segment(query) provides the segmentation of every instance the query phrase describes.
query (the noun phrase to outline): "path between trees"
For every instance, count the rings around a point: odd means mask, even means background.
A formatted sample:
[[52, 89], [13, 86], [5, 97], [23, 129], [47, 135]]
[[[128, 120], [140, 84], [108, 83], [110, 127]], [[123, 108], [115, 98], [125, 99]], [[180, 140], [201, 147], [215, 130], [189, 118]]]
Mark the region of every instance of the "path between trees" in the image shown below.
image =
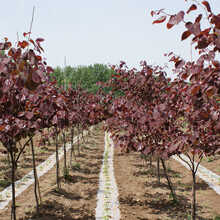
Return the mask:
[[113, 158], [114, 152], [114, 148], [112, 139], [110, 137], [110, 133], [105, 132], [105, 148], [103, 156], [103, 162], [100, 174], [99, 187], [99, 188], [97, 196], [98, 202], [97, 200], [96, 215], [96, 220], [106, 219], [110, 219], [119, 220], [120, 218], [119, 203], [117, 198], [118, 196], [118, 191], [116, 181], [114, 175]]

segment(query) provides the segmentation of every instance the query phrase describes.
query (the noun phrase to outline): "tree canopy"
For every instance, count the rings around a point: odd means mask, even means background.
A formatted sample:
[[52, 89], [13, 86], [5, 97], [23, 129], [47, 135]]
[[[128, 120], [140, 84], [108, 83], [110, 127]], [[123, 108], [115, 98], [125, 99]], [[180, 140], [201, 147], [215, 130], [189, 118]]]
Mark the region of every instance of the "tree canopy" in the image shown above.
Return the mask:
[[105, 65], [103, 64], [93, 64], [95, 65], [83, 66], [79, 66], [75, 67], [67, 66], [66, 68], [56, 67], [54, 70], [53, 76], [55, 76], [57, 83], [58, 86], [63, 86], [67, 87], [70, 82], [74, 88], [76, 88], [79, 84], [82, 89], [94, 94], [101, 88], [101, 85], [96, 84], [100, 82], [106, 82], [112, 77], [110, 76], [116, 72]]

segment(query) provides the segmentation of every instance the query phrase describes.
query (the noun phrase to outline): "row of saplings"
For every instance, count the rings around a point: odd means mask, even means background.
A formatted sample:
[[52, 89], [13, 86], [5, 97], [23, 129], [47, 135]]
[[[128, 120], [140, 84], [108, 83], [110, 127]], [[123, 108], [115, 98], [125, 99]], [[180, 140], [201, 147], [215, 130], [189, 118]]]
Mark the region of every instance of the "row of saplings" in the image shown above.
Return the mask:
[[[111, 87], [113, 91], [120, 91], [122, 95], [114, 99], [109, 106], [109, 112], [113, 115], [106, 122], [108, 128], [112, 133], [116, 145], [126, 149], [138, 151], [145, 155], [156, 155], [164, 166], [164, 159], [176, 154], [181, 159], [189, 166], [192, 174], [192, 190], [191, 219], [196, 219], [196, 174], [199, 165], [204, 156], [210, 156], [220, 154], [220, 79], [220, 64], [218, 57], [220, 50], [220, 14], [216, 15], [212, 12], [210, 5], [207, 1], [201, 1], [192, 0], [193, 3], [186, 12], [181, 11], [176, 14], [172, 15], [167, 14], [164, 10], [152, 11], [151, 16], [161, 16], [152, 23], [158, 24], [168, 20], [167, 29], [184, 22], [186, 30], [182, 34], [181, 39], [184, 40], [191, 36], [191, 48], [195, 47], [198, 52], [198, 59], [194, 61], [191, 56], [191, 61], [187, 61], [172, 52], [166, 55], [174, 65], [174, 73], [178, 76], [172, 81], [167, 77], [165, 69], [158, 66], [148, 65], [145, 61], [141, 62], [142, 69], [138, 71], [135, 69], [128, 69], [125, 62], [121, 62], [119, 66], [112, 66], [116, 73], [111, 80], [102, 86]], [[198, 7], [205, 12], [196, 16], [194, 21], [186, 21], [187, 14], [195, 13]], [[208, 27], [202, 29], [202, 24], [206, 19]], [[171, 186], [172, 197], [176, 200], [176, 196]], [[198, 155], [198, 162], [195, 166], [195, 159]], [[182, 154], [184, 154], [189, 160], [185, 160]], [[171, 183], [168, 176], [169, 187]]]
[[[74, 127], [77, 131], [79, 137], [79, 133], [98, 123], [102, 120], [103, 114], [98, 111], [101, 107], [99, 95], [92, 95], [83, 90], [78, 85], [75, 89], [70, 85], [67, 90], [56, 87], [56, 79], [51, 77], [53, 69], [47, 65], [40, 55], [43, 50], [41, 46], [42, 38], [37, 38], [34, 42], [30, 37], [30, 33], [23, 33], [27, 40], [20, 41], [15, 49], [6, 37], [3, 43], [0, 43], [0, 66], [1, 64], [0, 73], [0, 140], [4, 149], [1, 153], [8, 153], [11, 163], [12, 204], [11, 213], [11, 219], [16, 219], [15, 186], [15, 176], [18, 160], [29, 143], [31, 146], [35, 180], [37, 180], [37, 175], [35, 165], [34, 149], [35, 149], [33, 138], [38, 132], [48, 128], [52, 129], [55, 141], [56, 161], [57, 190], [60, 190], [60, 177], [58, 151], [58, 134], [62, 133], [65, 144], [65, 129], [71, 129], [71, 140], [73, 140], [74, 132]], [[64, 143], [64, 173], [67, 173], [66, 156], [66, 147]], [[38, 204], [37, 191], [38, 181], [35, 181], [35, 194], [38, 210]], [[72, 146], [71, 155], [75, 155]]]

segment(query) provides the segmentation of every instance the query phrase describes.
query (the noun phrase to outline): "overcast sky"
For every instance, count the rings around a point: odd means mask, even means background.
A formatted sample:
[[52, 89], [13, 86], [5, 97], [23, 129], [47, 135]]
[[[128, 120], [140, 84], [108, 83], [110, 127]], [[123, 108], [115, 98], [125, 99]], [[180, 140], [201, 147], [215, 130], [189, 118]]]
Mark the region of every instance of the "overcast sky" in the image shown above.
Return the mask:
[[[154, 0], [6, 0], [0, 0], [1, 4], [0, 23], [0, 40], [7, 36], [12, 43], [17, 42], [17, 31], [19, 35], [21, 41], [23, 32], [28, 32], [30, 27], [33, 6], [35, 6], [35, 13], [32, 31], [32, 38], [35, 39], [39, 37], [44, 38], [45, 42], [42, 45], [45, 51], [43, 57], [47, 58], [47, 64], [53, 67], [59, 66], [64, 67], [64, 57], [66, 56], [67, 65], [75, 66], [82, 65], [87, 65], [96, 63], [111, 64], [118, 64], [120, 60], [125, 61], [130, 68], [134, 67], [138, 68], [140, 60], [146, 60], [148, 64], [158, 64], [163, 66], [167, 61], [163, 54], [172, 51], [188, 60], [190, 56], [190, 41], [180, 42], [181, 34], [185, 29], [184, 25], [174, 26], [171, 30], [167, 30], [165, 23], [152, 25], [153, 19], [150, 14], [151, 10], [165, 8], [168, 13], [173, 14], [178, 12], [183, 9], [188, 9], [193, 2], [190, 0]], [[214, 13], [220, 13], [220, 0], [209, 0], [210, 4]], [[191, 12], [192, 15], [196, 13]]]

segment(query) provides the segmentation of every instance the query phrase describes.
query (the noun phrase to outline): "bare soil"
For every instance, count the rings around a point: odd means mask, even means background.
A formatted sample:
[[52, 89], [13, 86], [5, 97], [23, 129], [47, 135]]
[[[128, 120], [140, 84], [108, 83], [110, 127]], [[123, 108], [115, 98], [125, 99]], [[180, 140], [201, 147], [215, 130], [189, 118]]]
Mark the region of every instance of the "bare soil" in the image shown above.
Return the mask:
[[[118, 185], [121, 220], [133, 220], [180, 219], [190, 219], [191, 189], [191, 173], [183, 166], [178, 162], [172, 159], [166, 160], [167, 170], [168, 168], [178, 199], [178, 203], [173, 202], [162, 168], [160, 166], [161, 178], [161, 182], [159, 187], [157, 180], [156, 162], [154, 159], [150, 169], [149, 163], [142, 159], [139, 153], [134, 152], [127, 154], [122, 152], [116, 148], [114, 159], [115, 177]], [[97, 131], [92, 133], [88, 140], [81, 155], [77, 156], [77, 160], [73, 162], [73, 169], [69, 171], [69, 175], [67, 181], [63, 177], [63, 171], [62, 174], [61, 192], [56, 192], [56, 172], [55, 167], [40, 178], [40, 185], [43, 203], [40, 206], [39, 213], [36, 212], [34, 192], [34, 186], [33, 184], [16, 199], [17, 210], [16, 211], [18, 220], [30, 219], [49, 220], [56, 219], [79, 219], [86, 220], [95, 219], [96, 198], [98, 189], [100, 171], [102, 162], [104, 146], [104, 133], [99, 127]], [[204, 220], [215, 219], [219, 219], [220, 196], [210, 189], [206, 183], [197, 177], [197, 219]], [[30, 151], [27, 150], [25, 156], [23, 155], [18, 166], [18, 173], [17, 178], [21, 177], [32, 170], [32, 163]], [[37, 164], [41, 163], [53, 153], [56, 148], [51, 140], [52, 146], [43, 146], [36, 150]], [[5, 182], [1, 180], [7, 178], [10, 172], [7, 166], [7, 155], [0, 155], [0, 167], [5, 169], [0, 170], [0, 183], [2, 188], [6, 186]], [[204, 158], [202, 164], [206, 167], [214, 172], [219, 168], [220, 157], [216, 156], [209, 159]], [[4, 210], [0, 211], [0, 220], [6, 220], [10, 219], [10, 203]], [[63, 166], [63, 158], [60, 162], [62, 172]], [[10, 183], [10, 179], [8, 179], [8, 186]], [[69, 160], [69, 152], [68, 153], [68, 162]], [[37, 145], [37, 137], [35, 143]]]
[[[120, 152], [120, 149], [115, 149], [114, 165], [115, 169], [115, 177], [117, 182], [119, 193], [119, 198], [121, 217], [122, 220], [135, 220], [139, 219], [143, 220], [170, 219], [190, 219], [191, 203], [191, 173], [183, 166], [178, 162], [173, 159], [166, 160], [166, 165], [173, 183], [173, 185], [177, 195], [178, 203], [174, 203], [170, 195], [170, 191], [161, 166], [160, 168], [161, 178], [160, 187], [157, 182], [157, 168], [156, 161], [153, 159], [152, 168], [145, 163], [147, 162], [140, 158], [140, 153], [135, 153], [133, 152], [128, 154]], [[197, 219], [205, 220], [210, 219], [215, 219], [215, 217], [220, 217], [220, 196], [211, 189], [210, 189], [206, 183], [197, 177]]]
[[[67, 181], [62, 177], [61, 188], [63, 189], [59, 192], [56, 191], [56, 171], [54, 166], [47, 174], [43, 175], [40, 179], [40, 185], [43, 203], [40, 206], [39, 212], [37, 213], [35, 208], [34, 185], [33, 183], [29, 188], [16, 198], [17, 210], [16, 208], [17, 219], [36, 219], [41, 220], [64, 219], [95, 219], [96, 198], [99, 184], [99, 175], [101, 167], [104, 147], [104, 131], [98, 130], [89, 137], [88, 141], [81, 152], [80, 156], [78, 155], [76, 161], [73, 161], [73, 169], [69, 171], [69, 175]], [[5, 210], [0, 211], [0, 220], [5, 220], [10, 219], [10, 203]], [[61, 167], [60, 170], [62, 171], [63, 167], [63, 158], [60, 162]], [[61, 173], [63, 177], [63, 172]], [[69, 162], [69, 155], [68, 160]]]
[[220, 175], [220, 155], [214, 155], [216, 156], [205, 157], [202, 159], [201, 164], [202, 165], [205, 167], [218, 175]]

